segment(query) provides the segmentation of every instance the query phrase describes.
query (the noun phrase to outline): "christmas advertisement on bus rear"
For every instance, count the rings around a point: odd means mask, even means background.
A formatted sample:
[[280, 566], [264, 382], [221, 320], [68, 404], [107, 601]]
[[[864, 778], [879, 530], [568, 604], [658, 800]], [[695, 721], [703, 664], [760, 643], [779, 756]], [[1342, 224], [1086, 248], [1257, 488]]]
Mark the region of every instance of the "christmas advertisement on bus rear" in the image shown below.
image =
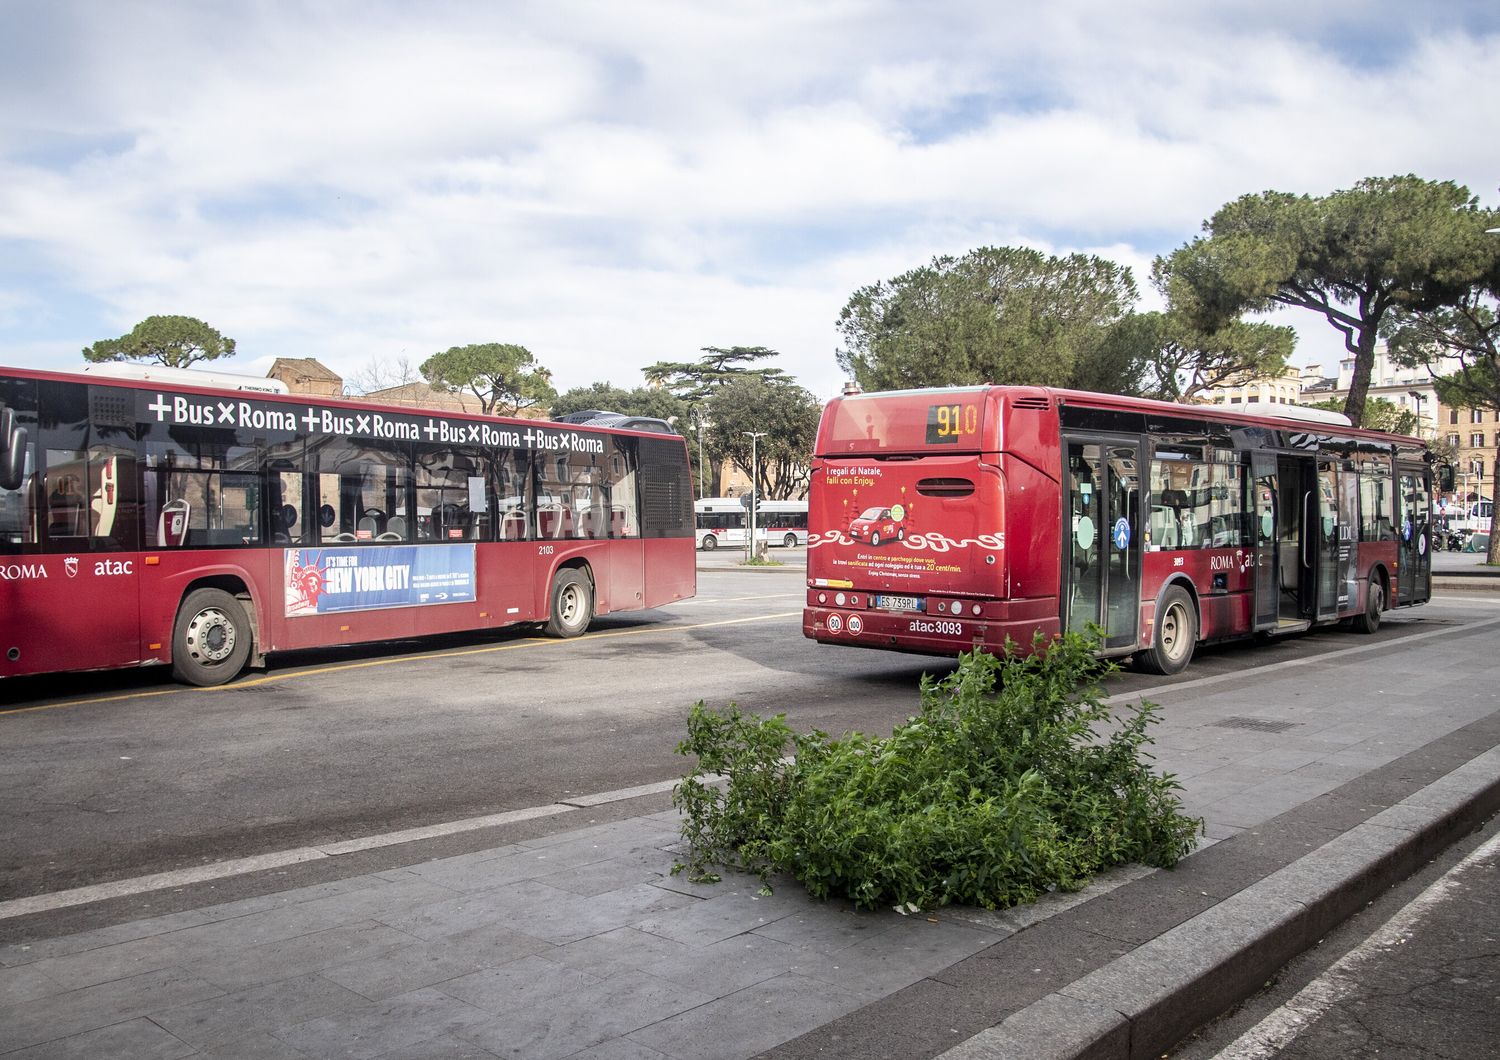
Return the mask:
[[475, 545], [467, 544], [406, 545], [286, 549], [284, 555], [286, 616], [294, 617], [387, 608], [473, 602], [476, 598]]
[[1004, 547], [998, 505], [982, 503], [981, 486], [971, 462], [891, 464], [872, 461], [841, 461], [825, 464], [812, 488], [809, 545], [809, 574], [815, 586], [881, 585], [895, 589], [904, 586], [925, 591], [972, 589], [974, 574], [996, 572]]

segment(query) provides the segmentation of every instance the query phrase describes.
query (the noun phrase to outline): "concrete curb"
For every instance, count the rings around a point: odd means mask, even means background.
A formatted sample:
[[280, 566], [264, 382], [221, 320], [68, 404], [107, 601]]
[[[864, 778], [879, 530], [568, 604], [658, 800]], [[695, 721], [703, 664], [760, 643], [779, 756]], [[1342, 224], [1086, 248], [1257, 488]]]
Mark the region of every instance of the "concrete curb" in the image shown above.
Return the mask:
[[1042, 998], [940, 1055], [945, 1060], [1137, 1060], [1157, 1056], [1258, 989], [1273, 973], [1375, 898], [1500, 809], [1500, 747], [1478, 756], [1395, 805], [1222, 902], [1091, 973]]
[[1471, 593], [1500, 591], [1500, 576], [1486, 573], [1474, 574], [1449, 572], [1443, 575], [1435, 575], [1432, 580], [1432, 589], [1435, 594], [1442, 591]]

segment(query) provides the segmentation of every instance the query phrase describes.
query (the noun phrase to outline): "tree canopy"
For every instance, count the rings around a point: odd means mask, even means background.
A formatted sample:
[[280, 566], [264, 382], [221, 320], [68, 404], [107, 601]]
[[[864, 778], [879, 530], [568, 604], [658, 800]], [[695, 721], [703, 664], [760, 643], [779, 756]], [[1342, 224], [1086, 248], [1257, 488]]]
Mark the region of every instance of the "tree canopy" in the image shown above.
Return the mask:
[[[1132, 353], [1128, 366], [1121, 365], [1142, 395], [1170, 401], [1188, 401], [1213, 388], [1278, 376], [1284, 372], [1295, 345], [1295, 332], [1288, 327], [1234, 320], [1213, 332], [1204, 332], [1184, 313], [1169, 311], [1134, 314], [1117, 325], [1112, 342]], [[1108, 388], [1122, 394], [1129, 390]]]
[[653, 417], [674, 422], [678, 429], [685, 432], [688, 426], [684, 421], [687, 407], [682, 400], [663, 389], [642, 387], [626, 390], [606, 382], [596, 382], [587, 386], [573, 388], [559, 395], [551, 404], [551, 415], [557, 417], [592, 409], [617, 412], [627, 415]]
[[[1486, 409], [1500, 412], [1500, 278], [1500, 235], [1490, 234], [1497, 246], [1497, 254], [1485, 278], [1468, 289], [1451, 304], [1427, 310], [1403, 309], [1397, 312], [1390, 330], [1389, 348], [1396, 361], [1411, 366], [1425, 367], [1432, 373], [1438, 400], [1447, 407]], [[1500, 564], [1500, 535], [1491, 534], [1488, 559], [1489, 564]], [[1491, 474], [1492, 501], [1500, 506], [1500, 474]], [[1500, 436], [1496, 438], [1497, 461], [1491, 469], [1500, 468]]]
[[683, 362], [657, 361], [642, 370], [648, 383], [662, 388], [691, 405], [704, 401], [721, 385], [740, 377], [753, 376], [768, 380], [788, 378], [781, 369], [768, 367], [748, 367], [751, 363], [780, 355], [777, 351], [761, 346], [734, 346], [729, 348], [709, 347], [700, 348], [705, 356], [696, 361]]
[[[647, 383], [680, 401], [682, 409], [680, 427], [684, 434], [692, 434], [701, 439], [701, 446], [690, 446], [695, 463], [700, 461], [705, 465], [694, 479], [705, 478], [706, 495], [717, 495], [721, 489], [721, 464], [732, 452], [720, 443], [720, 426], [712, 410], [713, 399], [726, 385], [743, 380], [757, 380], [772, 385], [792, 385], [794, 380], [781, 369], [756, 364], [779, 355], [778, 351], [762, 346], [736, 346], [727, 347], [702, 347], [704, 356], [695, 361], [658, 361], [642, 369]], [[749, 475], [748, 438], [745, 459], [742, 465]]]
[[[1417, 434], [1419, 427], [1417, 414], [1412, 410], [1403, 408], [1384, 398], [1369, 397], [1366, 404], [1364, 427], [1368, 429], [1413, 436]], [[1344, 406], [1342, 399], [1332, 399], [1324, 401], [1311, 403], [1307, 407], [1342, 413]]]
[[1344, 411], [1355, 424], [1362, 424], [1377, 340], [1392, 310], [1429, 311], [1452, 305], [1491, 269], [1496, 249], [1484, 230], [1495, 225], [1495, 211], [1481, 210], [1467, 188], [1452, 182], [1431, 182], [1411, 175], [1361, 180], [1353, 188], [1318, 197], [1271, 191], [1248, 195], [1223, 206], [1203, 227], [1208, 234], [1191, 241], [1169, 256], [1163, 268], [1191, 294], [1196, 326], [1211, 333], [1245, 312], [1265, 312], [1287, 305], [1318, 312], [1343, 335], [1345, 348], [1356, 358], [1354, 376]]
[[[715, 462], [727, 458], [754, 480], [757, 495], [764, 499], [787, 499], [805, 489], [809, 482], [811, 453], [822, 408], [821, 403], [806, 389], [781, 379], [746, 376], [723, 383], [707, 403], [713, 426], [709, 450]], [[765, 434], [755, 442], [753, 462], [751, 431]]]
[[172, 368], [187, 368], [196, 363], [232, 356], [235, 351], [235, 340], [224, 336], [210, 325], [196, 318], [174, 315], [154, 315], [146, 318], [121, 338], [101, 340], [82, 350], [84, 358], [91, 363], [126, 361], [150, 361]]
[[959, 257], [941, 256], [928, 265], [855, 291], [841, 312], [838, 325], [845, 346], [837, 354], [838, 363], [866, 390], [995, 383], [1070, 386], [1117, 374], [1100, 366], [1121, 351], [1108, 343], [1110, 328], [1126, 316], [1138, 295], [1129, 268], [1081, 253], [1059, 258], [1026, 248], [983, 247]]
[[510, 414], [529, 408], [548, 405], [556, 396], [550, 371], [538, 364], [530, 351], [522, 346], [511, 344], [487, 343], [454, 347], [430, 357], [419, 366], [420, 373], [436, 389], [454, 392], [466, 390], [474, 394], [485, 413]]

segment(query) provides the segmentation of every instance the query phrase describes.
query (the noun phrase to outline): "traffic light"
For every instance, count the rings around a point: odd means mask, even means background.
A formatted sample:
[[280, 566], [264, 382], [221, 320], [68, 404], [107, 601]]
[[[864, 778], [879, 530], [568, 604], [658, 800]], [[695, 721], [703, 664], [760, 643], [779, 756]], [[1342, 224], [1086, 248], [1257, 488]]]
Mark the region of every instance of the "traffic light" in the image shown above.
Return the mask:
[[756, 494], [754, 490], [749, 490], [741, 495], [740, 500], [743, 507], [748, 511], [753, 509], [758, 504]]
[[1450, 493], [1455, 489], [1456, 481], [1455, 467], [1450, 463], [1443, 463], [1438, 466], [1438, 487], [1441, 492]]

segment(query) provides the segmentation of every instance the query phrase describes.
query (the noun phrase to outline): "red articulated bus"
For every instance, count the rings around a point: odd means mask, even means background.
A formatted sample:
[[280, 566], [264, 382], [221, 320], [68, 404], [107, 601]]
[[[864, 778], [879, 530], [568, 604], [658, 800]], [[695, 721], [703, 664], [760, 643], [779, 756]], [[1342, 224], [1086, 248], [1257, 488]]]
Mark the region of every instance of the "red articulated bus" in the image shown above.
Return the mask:
[[1291, 406], [1263, 415], [1090, 393], [1027, 387], [987, 386], [850, 395], [832, 401], [823, 414], [816, 443], [810, 492], [808, 586], [803, 632], [821, 643], [939, 654], [1004, 649], [1007, 639], [1029, 649], [1035, 635], [1103, 628], [1102, 655], [1131, 657], [1146, 671], [1169, 674], [1185, 668], [1199, 642], [1297, 631], [1339, 621], [1373, 633], [1387, 608], [1424, 603], [1430, 597], [1430, 464], [1421, 440], [1350, 427], [1339, 417]]
[[540, 622], [561, 638], [582, 634], [595, 615], [660, 606], [696, 594], [694, 523], [686, 443], [665, 424], [599, 414], [588, 424], [510, 419], [228, 388], [229, 377], [180, 372], [133, 379], [0, 368], [0, 676], [161, 664], [190, 685], [219, 685], [272, 652]]

